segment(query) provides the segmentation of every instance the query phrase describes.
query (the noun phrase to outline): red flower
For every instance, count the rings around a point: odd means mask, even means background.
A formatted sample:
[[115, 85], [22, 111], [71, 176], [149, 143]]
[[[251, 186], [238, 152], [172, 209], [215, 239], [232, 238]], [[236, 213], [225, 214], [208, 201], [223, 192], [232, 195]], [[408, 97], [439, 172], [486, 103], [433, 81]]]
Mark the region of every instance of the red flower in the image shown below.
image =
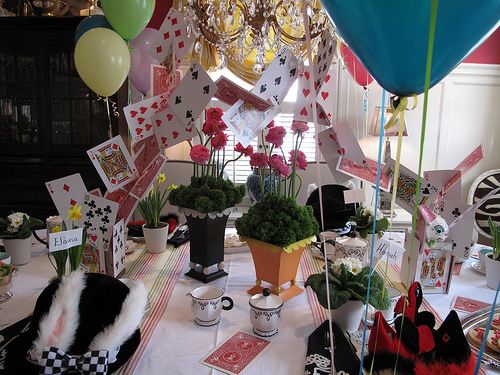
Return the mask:
[[234, 148], [235, 151], [243, 154], [248, 157], [252, 155], [253, 153], [253, 147], [250, 145], [245, 148], [239, 141]]
[[209, 160], [210, 156], [210, 152], [208, 148], [203, 145], [199, 144], [192, 147], [190, 152], [190, 156], [193, 161], [197, 164], [204, 164]]
[[273, 155], [272, 155], [269, 161], [268, 165], [280, 174], [281, 176], [286, 177], [290, 174], [290, 170], [288, 166], [284, 161], [283, 157], [279, 155], [275, 154]]
[[[302, 151], [298, 150], [296, 156], [296, 168], [302, 170], [306, 170], [308, 165], [308, 163], [305, 155]], [[295, 157], [295, 150], [291, 150], [290, 152], [290, 156], [289, 161], [293, 165]]]
[[280, 165], [278, 169], [279, 174], [284, 177], [288, 177], [290, 174], [290, 169], [288, 165], [283, 163], [283, 164]]
[[250, 166], [264, 168], [268, 166], [269, 158], [265, 153], [253, 153], [250, 157]]
[[271, 128], [265, 138], [266, 141], [272, 144], [276, 147], [280, 147], [283, 145], [283, 141], [286, 134], [286, 131], [284, 127], [280, 126], [276, 126], [272, 128]]
[[220, 121], [223, 115], [223, 111], [222, 109], [217, 107], [215, 107], [207, 109], [206, 114], [207, 120], [213, 120]]
[[221, 120], [209, 119], [207, 119], [203, 125], [202, 128], [203, 133], [207, 135], [208, 136], [212, 136], [221, 131], [225, 131], [227, 129], [227, 125]]
[[266, 127], [268, 129], [270, 129], [274, 127], [275, 125], [275, 123], [273, 119]]
[[309, 130], [309, 127], [306, 122], [295, 120], [293, 120], [291, 127], [293, 133], [295, 134], [299, 132], [302, 134]]
[[221, 131], [222, 132], [218, 132], [211, 140], [211, 145], [214, 150], [219, 150], [223, 149], [226, 145], [227, 144], [228, 136], [224, 133]]

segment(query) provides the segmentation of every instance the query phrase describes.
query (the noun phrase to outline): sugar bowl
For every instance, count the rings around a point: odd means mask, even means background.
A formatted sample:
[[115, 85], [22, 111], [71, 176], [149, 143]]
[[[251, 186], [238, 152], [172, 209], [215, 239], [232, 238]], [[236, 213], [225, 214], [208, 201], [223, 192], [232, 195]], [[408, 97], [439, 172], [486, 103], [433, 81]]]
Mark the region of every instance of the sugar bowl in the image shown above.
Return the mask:
[[271, 294], [270, 289], [264, 288], [261, 294], [257, 294], [252, 296], [249, 301], [250, 307], [250, 320], [253, 327], [253, 332], [258, 335], [264, 337], [269, 337], [274, 335], [278, 332], [278, 328], [281, 322], [281, 311], [283, 304], [283, 299], [277, 295]]

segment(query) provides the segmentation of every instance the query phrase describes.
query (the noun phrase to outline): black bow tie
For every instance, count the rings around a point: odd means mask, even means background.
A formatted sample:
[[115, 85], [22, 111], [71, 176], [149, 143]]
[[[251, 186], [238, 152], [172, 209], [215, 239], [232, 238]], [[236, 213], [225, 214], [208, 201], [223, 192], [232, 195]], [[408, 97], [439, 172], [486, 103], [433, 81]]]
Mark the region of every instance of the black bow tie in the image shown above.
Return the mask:
[[108, 350], [98, 350], [90, 351], [80, 356], [70, 356], [60, 349], [53, 347], [48, 347], [43, 350], [40, 364], [39, 375], [58, 375], [70, 371], [75, 371], [79, 374], [92, 375], [106, 375], [108, 370]]

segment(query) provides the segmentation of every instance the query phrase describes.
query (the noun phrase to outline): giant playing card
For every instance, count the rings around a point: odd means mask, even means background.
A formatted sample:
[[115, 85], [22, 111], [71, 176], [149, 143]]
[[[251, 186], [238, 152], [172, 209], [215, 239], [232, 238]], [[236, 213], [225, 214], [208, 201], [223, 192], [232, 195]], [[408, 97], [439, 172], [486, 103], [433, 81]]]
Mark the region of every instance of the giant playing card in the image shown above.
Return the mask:
[[[87, 193], [87, 189], [79, 173], [71, 175], [51, 181], [46, 182], [46, 186], [59, 214], [65, 221], [68, 228], [71, 226], [71, 220], [66, 219], [70, 208], [75, 205], [82, 205], [85, 193]], [[76, 221], [74, 224], [79, 225], [80, 221]]]
[[87, 151], [87, 153], [108, 190], [108, 191], [112, 191], [129, 183], [137, 178], [137, 170], [123, 141], [121, 136], [117, 136]]

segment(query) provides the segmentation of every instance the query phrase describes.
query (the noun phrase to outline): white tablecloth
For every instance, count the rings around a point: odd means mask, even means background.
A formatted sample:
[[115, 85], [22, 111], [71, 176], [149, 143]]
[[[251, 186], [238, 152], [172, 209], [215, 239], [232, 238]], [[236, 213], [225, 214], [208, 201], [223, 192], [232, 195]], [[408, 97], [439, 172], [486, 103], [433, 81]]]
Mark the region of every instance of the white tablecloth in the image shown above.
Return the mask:
[[[231, 311], [223, 311], [221, 322], [215, 327], [199, 327], [194, 323], [190, 307], [190, 297], [185, 295], [192, 289], [202, 284], [181, 274], [167, 307], [136, 369], [135, 374], [222, 374], [202, 365], [198, 362], [219, 344], [238, 330], [251, 332], [247, 289], [253, 285], [255, 275], [250, 253], [245, 251], [225, 255], [225, 268], [230, 276], [215, 281], [210, 284], [222, 287], [234, 301], [235, 305]], [[245, 374], [282, 374], [291, 375], [304, 373], [304, 363], [308, 335], [315, 329], [311, 309], [305, 292], [285, 303], [283, 310], [283, 320], [278, 334], [271, 338], [272, 345], [258, 360], [254, 362]], [[46, 252], [40, 245], [34, 249], [32, 262], [20, 267], [19, 273], [15, 277], [13, 287], [14, 297], [9, 301], [0, 305], [0, 329], [15, 322], [31, 313], [37, 297], [55, 273], [47, 259]], [[426, 295], [427, 299], [444, 319], [450, 308], [454, 295], [460, 295], [491, 303], [494, 297], [494, 291], [486, 287], [484, 276], [473, 271], [470, 267], [470, 261], [465, 261], [459, 277], [454, 276], [449, 295]], [[298, 285], [302, 286], [303, 279], [300, 271], [297, 278]], [[461, 318], [466, 315], [460, 312]], [[187, 262], [184, 271], [188, 269]]]

